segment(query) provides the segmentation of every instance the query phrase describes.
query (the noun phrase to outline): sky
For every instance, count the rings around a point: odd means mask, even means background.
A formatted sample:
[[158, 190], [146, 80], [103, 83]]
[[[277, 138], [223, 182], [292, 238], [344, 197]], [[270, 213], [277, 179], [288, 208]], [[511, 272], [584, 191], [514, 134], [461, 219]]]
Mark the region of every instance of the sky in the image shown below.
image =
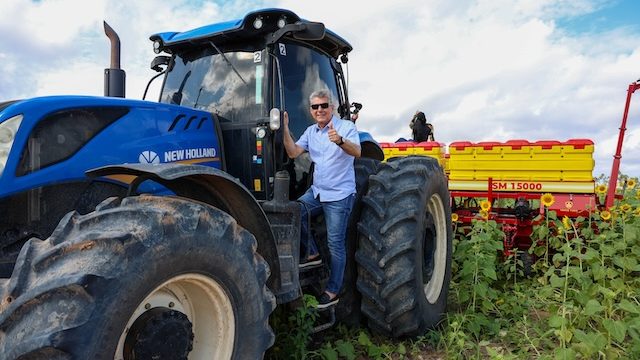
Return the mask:
[[[125, 1], [117, 0], [0, 0], [0, 101], [50, 95], [74, 94], [102, 96], [103, 92], [103, 70], [109, 67], [109, 43], [101, 26], [104, 20], [119, 34], [122, 45], [122, 66], [127, 74], [127, 98], [140, 99], [148, 80], [155, 74], [148, 66], [154, 56], [149, 36], [159, 32], [188, 30], [203, 25], [240, 18], [249, 11], [273, 7], [290, 9], [305, 19], [322, 22], [353, 45], [348, 66], [350, 100], [364, 104], [357, 126], [359, 130], [368, 131], [379, 141], [393, 142], [400, 137], [410, 137], [409, 121], [417, 109], [423, 111], [434, 126], [436, 140], [448, 144], [455, 141], [479, 141], [592, 139], [595, 144], [595, 176], [610, 173], [629, 84], [640, 79], [640, 0], [404, 0], [368, 2], [337, 0], [313, 1], [287, 0], [278, 1], [148, 0]], [[632, 99], [622, 153], [621, 172], [631, 176], [640, 177], [640, 94], [639, 90]], [[157, 89], [152, 87], [149, 98], [157, 100]]]

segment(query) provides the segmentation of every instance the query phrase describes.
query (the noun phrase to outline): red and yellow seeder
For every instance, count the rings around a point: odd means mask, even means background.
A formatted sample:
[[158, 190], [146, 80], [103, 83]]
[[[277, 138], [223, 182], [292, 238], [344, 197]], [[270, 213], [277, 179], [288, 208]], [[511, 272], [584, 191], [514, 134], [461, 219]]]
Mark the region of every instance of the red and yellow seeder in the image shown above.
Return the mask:
[[538, 224], [546, 211], [555, 211], [558, 217], [566, 216], [572, 219], [590, 216], [593, 212], [609, 209], [620, 196], [616, 194], [622, 148], [632, 94], [640, 87], [640, 80], [629, 85], [608, 187], [603, 184], [596, 184], [593, 174], [594, 166], [594, 142], [589, 139], [570, 139], [565, 141], [549, 140], [533, 141], [517, 139], [500, 142], [487, 141], [483, 142], [457, 141], [448, 145], [438, 142], [412, 142], [380, 143], [386, 160], [393, 157], [415, 155], [428, 156], [437, 159], [447, 175], [450, 194], [453, 220], [463, 224], [470, 224], [473, 219], [483, 218], [493, 220], [500, 224], [504, 233], [504, 253], [509, 254], [513, 249], [528, 250], [531, 245], [531, 236], [534, 225]]

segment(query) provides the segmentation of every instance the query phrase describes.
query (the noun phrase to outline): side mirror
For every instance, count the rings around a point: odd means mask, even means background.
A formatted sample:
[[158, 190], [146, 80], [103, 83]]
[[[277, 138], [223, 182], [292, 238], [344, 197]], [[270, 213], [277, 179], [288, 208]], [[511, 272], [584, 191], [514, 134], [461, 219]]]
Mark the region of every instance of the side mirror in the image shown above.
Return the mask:
[[156, 56], [152, 61], [150, 67], [153, 71], [159, 72], [163, 71], [162, 67], [164, 66], [168, 66], [171, 58], [169, 56], [159, 55], [161, 56]]
[[325, 32], [325, 27], [323, 23], [317, 22], [308, 22], [303, 24], [305, 25], [302, 30], [292, 32], [292, 36], [296, 39], [301, 40], [320, 40], [324, 38]]
[[305, 22], [299, 21], [293, 24], [288, 24], [272, 34], [270, 39], [268, 40], [268, 44], [274, 44], [287, 33], [291, 33], [294, 38], [300, 40], [320, 40], [324, 38], [325, 32], [325, 27], [323, 23], [315, 22]]

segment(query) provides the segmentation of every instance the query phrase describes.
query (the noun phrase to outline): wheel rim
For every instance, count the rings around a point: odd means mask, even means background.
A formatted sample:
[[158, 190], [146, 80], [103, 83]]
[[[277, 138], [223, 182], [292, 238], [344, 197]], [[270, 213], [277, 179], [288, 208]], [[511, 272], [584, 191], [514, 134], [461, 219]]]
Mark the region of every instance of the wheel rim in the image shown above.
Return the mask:
[[194, 337], [193, 342], [193, 349], [189, 354], [189, 359], [193, 360], [208, 359], [230, 359], [233, 353], [235, 334], [235, 320], [232, 302], [222, 286], [212, 278], [199, 274], [184, 274], [170, 279], [154, 289], [137, 307], [133, 313], [120, 337], [114, 360], [125, 360], [124, 345], [130, 330], [135, 321], [151, 309], [166, 308], [185, 314], [191, 323]]
[[[445, 276], [447, 261], [447, 229], [446, 214], [443, 202], [439, 195], [435, 194], [428, 200], [426, 218], [432, 221], [428, 221], [430, 229], [425, 229], [425, 236], [423, 250], [424, 254], [423, 271], [423, 287], [424, 294], [428, 302], [432, 304], [437, 302], [441, 293]], [[429, 273], [431, 276], [424, 276]]]

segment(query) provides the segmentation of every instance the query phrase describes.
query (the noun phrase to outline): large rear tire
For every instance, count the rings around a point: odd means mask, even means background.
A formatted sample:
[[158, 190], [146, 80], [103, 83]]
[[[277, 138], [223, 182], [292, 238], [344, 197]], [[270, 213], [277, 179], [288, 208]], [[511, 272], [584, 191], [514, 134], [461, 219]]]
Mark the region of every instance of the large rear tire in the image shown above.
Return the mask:
[[336, 307], [336, 316], [341, 322], [351, 326], [358, 326], [361, 322], [361, 315], [360, 311], [361, 297], [356, 288], [357, 274], [357, 265], [355, 261], [355, 256], [358, 238], [357, 225], [361, 215], [362, 203], [362, 198], [368, 189], [369, 180], [369, 176], [375, 174], [381, 161], [363, 157], [355, 159], [354, 165], [356, 182], [356, 195], [353, 208], [349, 219], [349, 223], [346, 236], [346, 241], [347, 261], [345, 269], [342, 291], [340, 295], [340, 300]]
[[358, 225], [359, 237], [359, 247], [355, 257], [358, 264], [358, 278], [357, 287], [362, 296], [361, 311], [368, 319], [368, 325], [375, 332], [394, 337], [417, 336], [436, 326], [445, 312], [447, 295], [451, 274], [452, 239], [451, 212], [446, 178], [441, 168], [433, 158], [412, 156], [397, 159], [381, 164], [377, 174], [370, 177], [369, 190], [364, 198], [361, 220]]
[[275, 307], [275, 298], [265, 285], [269, 274], [268, 264], [256, 253], [256, 239], [227, 214], [210, 206], [179, 198], [141, 196], [123, 199], [108, 199], [97, 207], [95, 212], [85, 215], [68, 213], [47, 241], [29, 240], [20, 253], [13, 276], [2, 285], [0, 309], [0, 352], [9, 359], [135, 359], [145, 358], [164, 359], [248, 359], [261, 358], [267, 348], [273, 344], [274, 336], [268, 324], [268, 317]]

